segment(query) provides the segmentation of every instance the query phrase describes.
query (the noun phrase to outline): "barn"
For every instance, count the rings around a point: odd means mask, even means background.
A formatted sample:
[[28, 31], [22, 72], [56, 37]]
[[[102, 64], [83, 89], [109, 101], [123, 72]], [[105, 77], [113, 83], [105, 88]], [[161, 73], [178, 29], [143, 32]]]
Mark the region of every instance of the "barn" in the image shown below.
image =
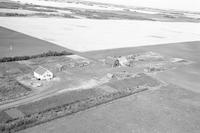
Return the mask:
[[119, 62], [120, 65], [123, 66], [128, 66], [129, 64], [129, 63], [128, 59], [124, 56], [118, 58]]
[[105, 60], [105, 64], [109, 65], [113, 67], [117, 67], [120, 66], [119, 61], [119, 60], [113, 57], [109, 57], [111, 56], [107, 57]]
[[34, 72], [34, 77], [39, 80], [48, 80], [53, 78], [53, 73], [47, 69], [41, 66], [39, 66]]

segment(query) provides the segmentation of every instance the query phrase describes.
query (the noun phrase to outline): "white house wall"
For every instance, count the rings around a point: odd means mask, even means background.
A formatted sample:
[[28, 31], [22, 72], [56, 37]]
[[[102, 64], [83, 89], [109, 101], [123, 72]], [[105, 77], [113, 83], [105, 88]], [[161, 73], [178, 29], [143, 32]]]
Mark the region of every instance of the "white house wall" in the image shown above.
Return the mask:
[[[45, 80], [53, 78], [53, 73], [52, 73], [48, 71], [46, 72], [42, 75], [38, 74], [39, 73], [34, 72], [34, 77], [38, 79]], [[48, 77], [48, 75], [49, 75], [49, 76]]]

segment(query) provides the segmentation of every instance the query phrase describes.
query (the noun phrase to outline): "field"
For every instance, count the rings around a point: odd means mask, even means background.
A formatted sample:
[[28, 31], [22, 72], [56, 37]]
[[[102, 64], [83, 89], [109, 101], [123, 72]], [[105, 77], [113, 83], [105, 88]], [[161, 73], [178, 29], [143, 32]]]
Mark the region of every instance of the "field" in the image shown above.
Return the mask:
[[119, 133], [123, 132], [150, 133], [161, 132], [168, 133], [166, 132], [187, 133], [189, 132], [194, 133], [199, 133], [199, 107], [197, 103], [199, 103], [199, 94], [188, 91], [182, 88], [178, 88], [173, 86], [168, 86], [156, 91], [149, 91], [128, 97], [94, 108], [90, 109], [86, 111], [75, 114], [71, 116], [61, 118], [29, 129], [19, 132], [22, 133], [45, 133], [54, 132], [61, 133], [66, 132], [75, 133], [80, 131], [90, 133], [97, 133], [101, 132], [112, 133], [112, 132]]
[[[164, 57], [161, 54], [150, 51], [143, 51], [145, 52], [132, 53], [124, 55], [123, 54], [117, 59], [123, 58], [127, 58], [127, 65], [122, 65], [116, 67], [112, 67], [103, 61], [108, 57], [98, 58], [87, 58], [76, 55], [69, 55], [50, 57], [45, 57], [27, 60], [5, 63], [1, 63], [2, 68], [2, 73], [4, 77], [9, 75], [9, 78], [13, 78], [22, 85], [25, 86], [31, 90], [30, 94], [24, 97], [15, 98], [16, 101], [8, 101], [7, 103], [3, 103], [0, 107], [2, 113], [6, 112], [13, 118], [6, 117], [2, 119], [1, 131], [5, 131], [5, 127], [7, 127], [6, 131], [16, 131], [48, 121], [62, 116], [67, 115], [104, 103], [123, 97], [134, 94], [147, 89], [152, 90], [160, 89], [161, 87], [167, 85], [163, 82], [158, 80], [151, 75], [157, 73], [157, 70], [150, 73], [145, 72], [146, 67], [150, 65], [161, 63], [163, 67], [167, 66], [169, 64], [173, 64], [173, 66], [177, 66], [177, 62], [173, 63], [170, 61], [175, 58]], [[33, 77], [33, 71], [40, 65], [54, 73], [54, 78], [51, 80], [38, 80]], [[179, 62], [180, 66], [189, 65], [183, 63], [187, 62], [184, 59], [184, 62]], [[15, 91], [11, 91], [11, 94], [15, 93]], [[85, 53], [86, 57], [89, 53]], [[166, 70], [172, 69], [170, 68]], [[16, 111], [16, 115], [14, 115]]]
[[2, 102], [6, 100], [14, 99], [22, 96], [28, 95], [30, 93], [31, 89], [25, 86], [24, 86], [14, 79], [10, 78], [4, 78], [6, 79], [1, 80], [3, 79], [0, 79], [0, 84], [1, 82], [0, 89], [1, 87], [0, 94], [0, 102]]
[[31, 93], [31, 89], [18, 82], [16, 79], [16, 77], [23, 73], [27, 73], [31, 71], [30, 68], [27, 67], [14, 62], [10, 63], [0, 63], [0, 89], [0, 104], [1, 104], [8, 100], [15, 100], [15, 99], [20, 97], [25, 96]]
[[[172, 44], [132, 48], [117, 49], [113, 50], [87, 52], [85, 55], [90, 56], [96, 59], [100, 59], [105, 56], [118, 54], [123, 55], [136, 52], [153, 51], [158, 52], [164, 56], [169, 58], [174, 57], [183, 58], [195, 62], [191, 64], [179, 66], [178, 69], [171, 69], [154, 75], [152, 76], [169, 84], [157, 89], [149, 90], [139, 94], [116, 100], [112, 102], [81, 112], [46, 123], [20, 132], [21, 133], [29, 133], [59, 132], [57, 133], [67, 132], [74, 133], [80, 131], [89, 133], [100, 132], [120, 132], [141, 132], [145, 133], [164, 132], [189, 133], [187, 132], [198, 133], [200, 129], [199, 124], [200, 124], [199, 115], [200, 108], [199, 107], [199, 80], [197, 75], [199, 75], [199, 42], [190, 42], [186, 43], [176, 43], [176, 45]], [[188, 80], [193, 78], [193, 81]]]
[[[72, 91], [58, 95], [43, 99], [39, 101], [28, 104], [23, 105], [18, 107], [19, 111], [20, 110], [27, 115], [37, 112], [41, 112], [41, 111], [49, 109], [57, 106], [61, 106], [62, 105], [71, 103], [75, 101], [86, 99], [90, 97], [93, 97], [98, 96], [102, 94], [100, 90], [94, 89], [90, 89], [86, 90], [82, 90]], [[44, 106], [45, 105], [47, 106]]]
[[87, 51], [107, 49], [118, 48], [131, 47], [160, 44], [169, 43], [181, 42], [188, 41], [196, 41], [200, 39], [199, 33], [200, 27], [198, 23], [171, 22], [136, 21], [120, 20], [100, 20], [78, 19], [49, 18], [34, 18], [0, 17], [0, 25], [31, 36], [59, 45], [63, 47], [82, 52]]
[[[170, 49], [174, 45], [160, 45], [156, 46], [118, 49], [112, 50], [90, 52], [82, 53], [83, 57], [76, 55], [40, 58], [14, 62], [10, 62], [9, 69], [4, 64], [4, 68], [8, 73], [16, 65], [18, 69], [15, 70], [16, 74], [11, 76], [13, 76], [22, 84], [30, 88], [34, 91], [26, 97], [19, 99], [16, 101], [7, 103], [0, 106], [1, 111], [0, 114], [7, 112], [8, 116], [2, 117], [2, 123], [1, 130], [5, 132], [5, 127], [7, 127], [6, 131], [15, 131], [24, 129], [28, 127], [47, 122], [54, 119], [90, 108], [95, 106], [101, 104], [134, 94], [143, 89], [147, 90], [147, 93], [156, 93], [164, 88], [183, 89], [190, 92], [197, 88], [182, 88], [188, 86], [179, 86], [179, 84], [166, 79], [164, 73], [168, 73], [168, 74], [176, 72], [177, 68], [180, 70], [195, 65], [199, 62], [189, 56], [186, 59], [183, 55], [167, 53], [166, 49]], [[33, 75], [29, 72], [35, 69], [40, 65], [41, 65], [47, 68], [54, 73], [55, 77], [49, 81], [39, 81], [33, 78]], [[126, 58], [128, 64], [126, 65], [121, 64], [120, 66], [112, 67], [103, 60], [116, 55], [120, 61], [122, 58]], [[178, 46], [182, 46], [180, 54], [186, 55], [196, 50], [189, 46], [193, 44], [186, 43], [184, 44], [179, 43], [173, 50], [178, 52]], [[27, 73], [20, 72], [21, 68], [27, 69]], [[153, 71], [146, 71], [147, 67], [151, 67]], [[167, 69], [156, 70], [157, 66]], [[13, 115], [13, 111], [19, 115]], [[199, 48], [194, 43], [194, 47]], [[39, 86], [35, 86], [35, 84], [40, 84]], [[84, 61], [84, 65], [80, 63]]]
[[[0, 132], [39, 133], [61, 133], [65, 132], [74, 133], [80, 132], [93, 133], [130, 133], [199, 133], [200, 129], [200, 88], [200, 59], [200, 33], [200, 13], [195, 11], [195, 7], [190, 11], [183, 11], [164, 9], [160, 9], [145, 7], [135, 7], [128, 5], [116, 5], [123, 1], [109, 0], [113, 4], [104, 3], [98, 3], [100, 0], [88, 1], [36, 0], [2, 0], [0, 3], [0, 57], [29, 56], [41, 54], [50, 50], [59, 52], [62, 51], [73, 53], [72, 55], [64, 54], [65, 55], [31, 58], [16, 57], [18, 60], [8, 58], [0, 63]], [[46, 68], [54, 74], [53, 78], [49, 80], [39, 80], [33, 76], [33, 72], [40, 66]], [[137, 1], [124, 0], [128, 3], [132, 4]], [[53, 55], [56, 53], [49, 52]]]
[[47, 42], [43, 40], [38, 39], [24, 34], [12, 30], [2, 27], [0, 27], [0, 57], [20, 56], [29, 55], [29, 56], [31, 55], [40, 54], [44, 52], [48, 52], [49, 50], [56, 51], [61, 51], [65, 50], [70, 51], [72, 51], [57, 45]]
[[[148, 7], [162, 9], [166, 9], [185, 11], [191, 11], [196, 12], [194, 11], [198, 12], [199, 10], [198, 5], [199, 7], [199, 3], [200, 4], [198, 0], [194, 0], [193, 3], [193, 4], [189, 1], [184, 1], [176, 0], [178, 1], [171, 0], [165, 1], [149, 0], [148, 2], [137, 0], [134, 1], [130, 0], [108, 0], [110, 1], [104, 0], [91, 0], [89, 1], [98, 2], [107, 3], [121, 5], [133, 6], [144, 7]], [[20, 0], [23, 1], [27, 1], [25, 0]], [[181, 1], [181, 5], [180, 7], [180, 3]]]
[[125, 20], [143, 20], [154, 21], [169, 22], [167, 21], [174, 22], [199, 22], [199, 14], [195, 12], [182, 11], [163, 9], [140, 7], [111, 4], [101, 3], [102, 2], [84, 1], [58, 1], [54, 0], [54, 1], [50, 0], [46, 1], [42, 0], [18, 0], [6, 1], [7, 0], [0, 2], [0, 16], [3, 17], [31, 17], [35, 16], [40, 17], [55, 17], [64, 18], [83, 19], [87, 18], [88, 19], [101, 19], [106, 20], [110, 19]]
[[[103, 91], [100, 86], [98, 90], [93, 90], [93, 94], [91, 90], [83, 90], [82, 92], [78, 93], [77, 94], [75, 90], [75, 95], [73, 95], [73, 93], [68, 92], [68, 96], [63, 97], [57, 96], [59, 97], [50, 97], [52, 98], [46, 100], [44, 99], [40, 101], [34, 103], [34, 104], [30, 103], [21, 108], [19, 105], [18, 109], [14, 108], [8, 109], [2, 112], [7, 112], [8, 115], [14, 119], [10, 119], [4, 120], [5, 118], [1, 121], [2, 123], [0, 127], [1, 131], [5, 132], [8, 131], [16, 131], [24, 129], [30, 126], [34, 126], [34, 125], [49, 121], [53, 119], [61, 117], [65, 115], [69, 115], [95, 106], [101, 104], [120, 98], [147, 90], [148, 86], [148, 84], [145, 88], [141, 87], [145, 85], [145, 83], [140, 82], [141, 81], [143, 76], [141, 74], [141, 79], [136, 77], [132, 80], [136, 82], [136, 83], [139, 82], [139, 87], [138, 88], [138, 84], [133, 83], [132, 88], [128, 89], [127, 90], [126, 85], [122, 86], [126, 88], [123, 89], [105, 93], [98, 93], [99, 90]], [[151, 87], [155, 87], [159, 85], [160, 84], [153, 84], [155, 85]], [[48, 106], [44, 106], [46, 101]], [[67, 100], [67, 99], [71, 99], [71, 102]], [[147, 78], [151, 79], [151, 76]]]
[[[30, 102], [35, 102], [42, 99], [47, 98], [47, 101], [51, 100], [50, 96], [57, 95], [71, 91], [79, 91], [74, 95], [84, 94], [88, 89], [95, 88], [112, 80], [115, 84], [116, 80], [127, 78], [141, 72], [142, 73], [144, 68], [146, 67], [145, 63], [148, 64], [150, 63], [142, 61], [136, 61], [138, 62], [136, 66], [140, 67], [140, 71], [135, 67], [121, 67], [113, 69], [112, 67], [104, 63], [99, 61], [98, 59], [86, 58], [74, 55], [68, 55], [70, 56], [65, 56], [45, 57], [33, 59], [11, 62], [0, 63], [1, 85], [1, 99], [8, 103], [0, 107], [1, 109], [5, 109], [10, 107], [22, 105]], [[34, 78], [33, 72], [38, 66], [42, 66], [54, 73], [54, 79], [51, 81], [40, 81]], [[148, 77], [142, 76], [143, 81], [137, 83], [140, 84], [146, 82], [152, 82]], [[109, 79], [111, 78], [105, 75], [110, 72], [114, 74], [117, 79]], [[123, 86], [126, 86], [126, 83], [123, 84], [123, 82], [127, 82], [127, 84], [131, 84], [128, 86], [131, 87], [132, 78], [130, 81], [122, 81], [122, 82], [122, 86], [116, 88], [121, 88]], [[139, 53], [142, 55], [146, 55], [148, 53]], [[17, 100], [12, 102], [8, 100], [16, 100]], [[96, 91], [91, 90], [98, 93], [97, 88]], [[86, 90], [83, 92], [78, 90]], [[49, 109], [51, 107], [45, 106]], [[141, 63], [145, 65], [141, 66]], [[26, 94], [27, 96], [23, 98]], [[56, 103], [55, 105], [60, 103]]]
[[[68, 104], [72, 103], [76, 101], [80, 101], [88, 98], [102, 96], [100, 95], [105, 95], [110, 93], [114, 93], [118, 91], [122, 91], [126, 88], [132, 88], [146, 85], [148, 87], [156, 87], [160, 85], [161, 83], [158, 81], [142, 73], [140, 78], [132, 78], [119, 81], [115, 81], [114, 83], [110, 82], [112, 83], [104, 84], [107, 86], [105, 89], [104, 85], [100, 85], [90, 89], [81, 89], [73, 91], [69, 91], [61, 94], [50, 97], [31, 103], [19, 106], [18, 109], [20, 110], [27, 115], [32, 114], [36, 112], [40, 112], [44, 110], [47, 110], [55, 107], [65, 105], [63, 104]], [[109, 87], [112, 87], [112, 91], [108, 90]], [[120, 84], [122, 85], [120, 86], [116, 86]], [[146, 82], [149, 82], [147, 85]], [[112, 85], [115, 84], [115, 86]], [[102, 88], [103, 86], [103, 90]]]
[[132, 88], [134, 86], [138, 86], [138, 87], [142, 85], [145, 85], [149, 87], [154, 87], [159, 85], [160, 83], [157, 81], [144, 74], [140, 74], [142, 75], [138, 75], [142, 77], [134, 78], [126, 79], [119, 81], [109, 82], [108, 85], [109, 86], [118, 90], [124, 89], [125, 87], [128, 88]]

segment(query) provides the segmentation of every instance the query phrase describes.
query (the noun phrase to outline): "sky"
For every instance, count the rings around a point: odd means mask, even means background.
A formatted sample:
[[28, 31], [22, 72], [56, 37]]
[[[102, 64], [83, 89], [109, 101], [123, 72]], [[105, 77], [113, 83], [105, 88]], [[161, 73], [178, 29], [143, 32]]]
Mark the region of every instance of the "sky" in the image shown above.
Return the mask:
[[95, 1], [105, 3], [112, 3], [126, 5], [137, 6], [141, 6], [157, 8], [166, 9], [176, 9], [181, 10], [196, 11], [200, 12], [200, 0], [87, 0], [90, 1]]

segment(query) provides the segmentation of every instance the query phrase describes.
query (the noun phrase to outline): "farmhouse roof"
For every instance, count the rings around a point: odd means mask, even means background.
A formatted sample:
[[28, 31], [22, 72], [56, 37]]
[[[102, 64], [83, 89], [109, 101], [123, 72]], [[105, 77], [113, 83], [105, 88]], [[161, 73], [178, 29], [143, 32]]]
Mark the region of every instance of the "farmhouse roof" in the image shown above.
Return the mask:
[[43, 75], [46, 71], [50, 71], [49, 70], [41, 66], [39, 66], [34, 72], [40, 75]]

